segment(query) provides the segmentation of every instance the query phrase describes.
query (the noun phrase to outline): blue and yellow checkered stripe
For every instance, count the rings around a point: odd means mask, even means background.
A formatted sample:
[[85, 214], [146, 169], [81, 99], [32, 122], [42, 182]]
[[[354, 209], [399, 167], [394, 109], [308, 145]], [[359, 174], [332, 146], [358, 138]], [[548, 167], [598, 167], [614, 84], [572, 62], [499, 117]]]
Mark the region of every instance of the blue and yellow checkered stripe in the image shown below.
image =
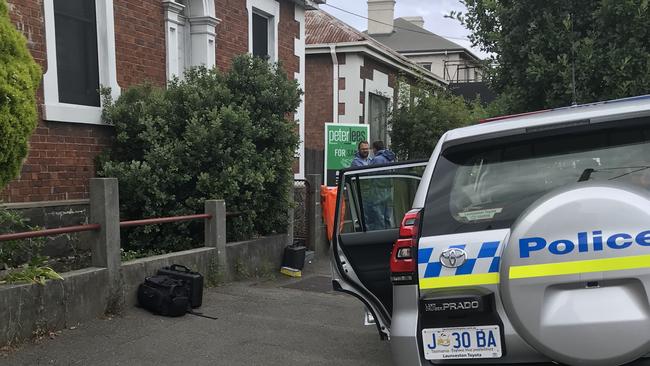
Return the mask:
[[[500, 256], [498, 256], [499, 252], [500, 241], [490, 241], [479, 244], [477, 243], [473, 245], [462, 244], [421, 248], [418, 251], [418, 267], [420, 275], [419, 283], [421, 289], [483, 285], [494, 284], [498, 283]], [[444, 267], [440, 261], [440, 255], [444, 250], [450, 248], [457, 248], [465, 250], [467, 254], [467, 259], [463, 265], [457, 268], [450, 268]]]

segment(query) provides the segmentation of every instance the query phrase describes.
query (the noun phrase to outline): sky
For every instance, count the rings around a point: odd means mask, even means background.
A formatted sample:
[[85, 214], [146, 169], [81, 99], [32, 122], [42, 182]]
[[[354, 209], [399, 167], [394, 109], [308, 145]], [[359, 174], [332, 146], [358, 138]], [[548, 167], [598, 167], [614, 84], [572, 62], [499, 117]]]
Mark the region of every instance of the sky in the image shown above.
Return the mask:
[[[395, 18], [406, 16], [422, 16], [425, 21], [424, 28], [432, 32], [449, 39], [451, 41], [471, 50], [476, 55], [481, 58], [486, 58], [487, 54], [479, 49], [471, 47], [471, 42], [466, 37], [471, 33], [456, 20], [443, 17], [451, 11], [466, 11], [465, 6], [458, 0], [396, 0], [395, 13]], [[321, 9], [335, 16], [350, 25], [362, 31], [367, 29], [367, 19], [340, 11], [331, 6], [337, 7], [353, 13], [367, 17], [367, 5], [366, 0], [327, 0], [327, 4], [319, 6]]]

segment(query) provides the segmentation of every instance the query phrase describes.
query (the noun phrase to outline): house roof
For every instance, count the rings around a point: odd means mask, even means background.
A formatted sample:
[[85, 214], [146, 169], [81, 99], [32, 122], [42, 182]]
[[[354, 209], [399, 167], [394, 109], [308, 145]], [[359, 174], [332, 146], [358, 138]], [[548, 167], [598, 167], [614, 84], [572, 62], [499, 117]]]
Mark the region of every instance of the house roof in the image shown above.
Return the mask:
[[[333, 16], [321, 10], [309, 10], [305, 12], [305, 21], [306, 45], [308, 49], [326, 45], [336, 45], [352, 50], [354, 46], [368, 47], [396, 61], [400, 68], [407, 70], [411, 73], [416, 73], [430, 80], [437, 80], [438, 82], [445, 83], [441, 78], [422, 68], [396, 51], [372, 38]], [[342, 52], [344, 48], [339, 48]]]
[[398, 18], [394, 20], [394, 31], [389, 34], [377, 34], [371, 36], [377, 41], [401, 53], [430, 52], [451, 51], [464, 52], [478, 60], [478, 57], [465, 48], [445, 38], [418, 26], [403, 18]]
[[306, 44], [324, 44], [363, 41], [371, 38], [345, 23], [331, 15], [321, 10], [310, 10], [306, 12], [305, 18]]

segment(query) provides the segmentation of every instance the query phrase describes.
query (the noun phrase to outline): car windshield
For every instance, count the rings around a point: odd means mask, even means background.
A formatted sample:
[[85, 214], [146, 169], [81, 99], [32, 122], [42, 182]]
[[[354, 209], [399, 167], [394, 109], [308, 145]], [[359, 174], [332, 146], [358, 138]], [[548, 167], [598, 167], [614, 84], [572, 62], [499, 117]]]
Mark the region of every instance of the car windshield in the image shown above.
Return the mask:
[[518, 141], [498, 142], [479, 148], [451, 149], [444, 152], [437, 164], [428, 194], [423, 235], [436, 235], [510, 227], [516, 218], [534, 201], [549, 191], [571, 184], [589, 181], [611, 181], [624, 182], [650, 189], [650, 127], [646, 125], [612, 129], [604, 129], [560, 134], [542, 137], [526, 137]]

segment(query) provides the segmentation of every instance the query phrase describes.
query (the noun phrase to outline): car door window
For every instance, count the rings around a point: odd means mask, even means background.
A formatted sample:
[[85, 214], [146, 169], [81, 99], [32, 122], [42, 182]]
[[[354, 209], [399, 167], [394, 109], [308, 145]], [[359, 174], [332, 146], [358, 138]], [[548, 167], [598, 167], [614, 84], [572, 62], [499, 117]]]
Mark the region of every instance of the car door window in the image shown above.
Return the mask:
[[344, 188], [345, 192], [341, 195], [343, 212], [341, 233], [364, 232], [392, 229], [398, 229], [404, 215], [410, 208], [422, 175], [423, 166], [409, 168], [375, 174], [362, 174], [348, 177]]

